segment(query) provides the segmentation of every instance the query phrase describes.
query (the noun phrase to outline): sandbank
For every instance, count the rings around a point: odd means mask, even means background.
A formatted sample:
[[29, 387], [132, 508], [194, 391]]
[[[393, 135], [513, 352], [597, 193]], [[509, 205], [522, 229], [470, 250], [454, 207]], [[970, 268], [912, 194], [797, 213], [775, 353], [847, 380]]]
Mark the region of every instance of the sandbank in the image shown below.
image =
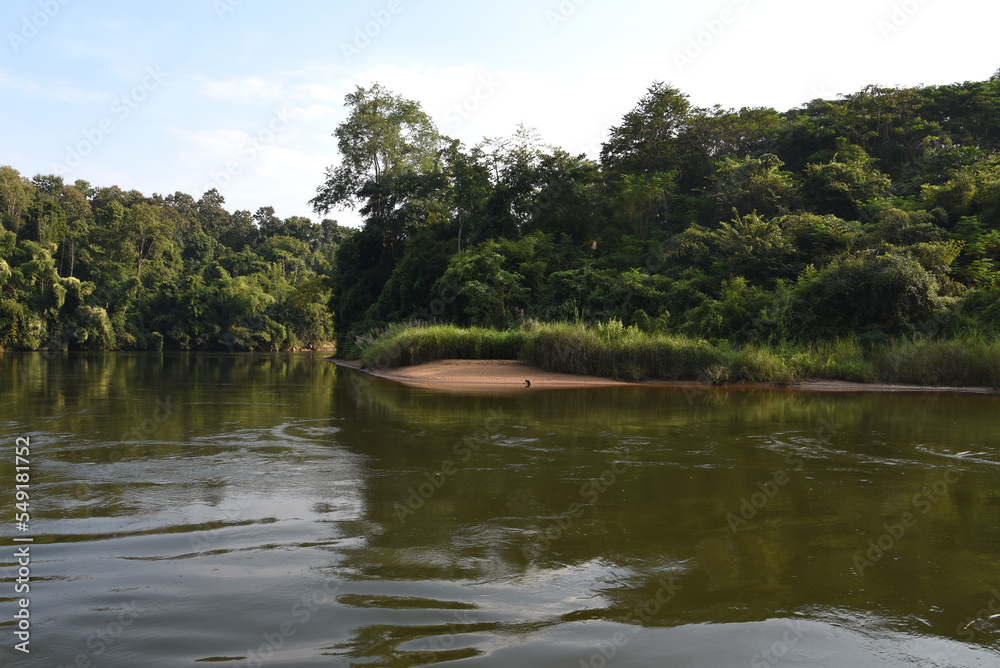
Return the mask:
[[[374, 376], [411, 385], [444, 390], [466, 390], [471, 391], [586, 387], [647, 386], [691, 388], [708, 388], [709, 384], [693, 381], [657, 381], [625, 382], [597, 376], [583, 376], [549, 371], [515, 360], [441, 360], [410, 366], [374, 370], [361, 368], [359, 362], [333, 359], [336, 364], [359, 370]], [[1000, 394], [1000, 390], [984, 387], [951, 387], [898, 384], [866, 383], [832, 380], [806, 380], [792, 384], [786, 388], [765, 384], [746, 385], [728, 385], [722, 387], [767, 388], [817, 392], [898, 392], [902, 393], [955, 392], [977, 394]]]

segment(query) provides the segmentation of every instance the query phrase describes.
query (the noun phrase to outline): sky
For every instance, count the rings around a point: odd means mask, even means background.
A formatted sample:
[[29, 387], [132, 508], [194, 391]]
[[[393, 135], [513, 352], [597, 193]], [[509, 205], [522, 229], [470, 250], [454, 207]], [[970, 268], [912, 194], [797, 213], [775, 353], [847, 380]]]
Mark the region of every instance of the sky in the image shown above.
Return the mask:
[[[485, 138], [512, 136], [520, 123], [537, 129], [545, 143], [596, 159], [609, 131], [656, 80], [678, 87], [697, 106], [796, 108], [816, 98], [834, 99], [869, 85], [895, 86], [934, 85], [989, 79], [1000, 67], [996, 35], [1000, 4], [974, 0], [725, 0], [699, 3], [676, 0], [329, 0], [325, 2], [245, 0], [2, 0], [0, 24], [0, 165], [11, 165], [27, 178], [42, 173], [161, 196], [183, 191], [196, 198], [217, 187], [230, 211], [273, 206], [278, 216], [320, 217], [308, 205], [329, 166], [339, 163], [334, 130], [346, 119], [345, 94], [376, 83], [421, 104], [442, 133], [472, 147]], [[358, 225], [361, 219], [351, 210], [328, 214], [343, 224]]]

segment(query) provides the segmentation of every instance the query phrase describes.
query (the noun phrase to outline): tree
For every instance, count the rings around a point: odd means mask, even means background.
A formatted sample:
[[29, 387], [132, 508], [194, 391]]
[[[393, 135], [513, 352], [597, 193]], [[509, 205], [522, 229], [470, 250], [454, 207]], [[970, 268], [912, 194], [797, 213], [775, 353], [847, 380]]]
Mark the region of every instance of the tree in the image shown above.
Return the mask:
[[213, 188], [203, 194], [195, 205], [198, 220], [203, 231], [211, 237], [217, 240], [226, 235], [230, 231], [231, 223], [231, 217], [224, 207], [225, 199], [217, 189]]
[[112, 186], [108, 187], [101, 187], [93, 189], [90, 194], [89, 199], [92, 208], [95, 212], [105, 207], [112, 202], [116, 202], [122, 205], [123, 207], [128, 208], [146, 199], [142, 193], [134, 189], [126, 192], [117, 186]]
[[797, 272], [791, 261], [796, 249], [790, 244], [777, 220], [764, 218], [754, 213], [734, 219], [731, 223], [722, 222], [714, 233], [718, 263], [727, 268], [729, 276], [742, 276], [756, 285], [769, 285], [779, 278], [794, 278]]
[[660, 82], [654, 82], [637, 106], [625, 115], [621, 124], [611, 129], [608, 141], [604, 143], [601, 153], [601, 164], [608, 169], [636, 174], [682, 170], [684, 148], [680, 139], [689, 128], [690, 113], [692, 109], [688, 98], [677, 89]]
[[[605, 198], [601, 175], [598, 166], [583, 155], [572, 156], [558, 148], [540, 157], [539, 165], [534, 169], [537, 193], [533, 197], [529, 221], [522, 228], [523, 233], [528, 233], [533, 229], [557, 236], [566, 235], [579, 245], [597, 237], [600, 233], [606, 207], [604, 202]], [[664, 195], [665, 189], [659, 188], [656, 195]]]
[[502, 252], [504, 242], [489, 241], [481, 245], [469, 248], [453, 257], [449, 267], [439, 282], [441, 292], [449, 285], [460, 285], [458, 305], [469, 322], [474, 325], [498, 328], [508, 327], [514, 319], [515, 311], [528, 305], [528, 291], [524, 286], [523, 276], [505, 268], [508, 263]]
[[134, 263], [136, 279], [140, 280], [143, 264], [149, 260], [155, 260], [161, 257], [168, 248], [170, 244], [169, 234], [166, 226], [160, 217], [158, 209], [151, 205], [142, 203], [132, 207], [126, 214], [123, 231], [132, 252], [132, 259]]
[[352, 208], [363, 202], [363, 211], [376, 218], [385, 218], [389, 213], [388, 187], [399, 177], [411, 174], [423, 174], [435, 170], [441, 138], [430, 118], [416, 101], [406, 100], [375, 83], [369, 90], [358, 86], [356, 91], [345, 96], [345, 104], [350, 110], [349, 118], [334, 132], [342, 159], [340, 165], [327, 168], [325, 182], [317, 190], [317, 196], [310, 201], [317, 213], [324, 214], [335, 208], [346, 207]]
[[788, 327], [790, 338], [808, 339], [840, 337], [852, 333], [879, 336], [905, 334], [919, 322], [927, 320], [946, 307], [947, 301], [941, 294], [943, 286], [938, 276], [926, 268], [911, 254], [886, 246], [843, 255], [821, 269], [807, 268], [792, 290]]
[[238, 252], [246, 248], [255, 246], [259, 237], [259, 231], [254, 225], [250, 212], [245, 210], [238, 210], [231, 215], [229, 228], [220, 236], [220, 243]]
[[797, 186], [791, 174], [780, 170], [784, 163], [774, 154], [766, 154], [758, 158], [747, 157], [740, 160], [725, 155], [715, 174], [712, 195], [719, 204], [720, 213], [736, 210], [741, 214], [757, 213], [767, 216], [772, 216], [789, 210], [797, 200]]
[[726, 156], [748, 156], [754, 158], [776, 152], [780, 138], [787, 130], [788, 120], [772, 108], [744, 108], [737, 112], [716, 106], [708, 109], [692, 109], [687, 120], [687, 134], [692, 145], [702, 152], [706, 162]]
[[36, 174], [32, 179], [32, 184], [35, 189], [37, 199], [43, 201], [57, 202], [65, 185], [61, 176], [51, 174], [49, 175]]
[[28, 211], [26, 224], [20, 228], [19, 236], [38, 242], [44, 245], [58, 244], [66, 232], [66, 217], [60, 205], [52, 201], [44, 200], [33, 203]]
[[457, 253], [463, 250], [463, 235], [469, 222], [482, 214], [492, 188], [489, 172], [483, 163], [483, 156], [481, 147], [476, 147], [470, 152], [465, 152], [460, 142], [453, 139], [443, 150], [444, 169], [448, 183], [446, 200], [457, 228]]
[[0, 215], [6, 227], [12, 231], [17, 231], [23, 221], [23, 217], [35, 198], [35, 187], [15, 169], [9, 166], [0, 166]]
[[[86, 199], [86, 193], [78, 186], [69, 186], [62, 189], [59, 198], [59, 202], [66, 216], [66, 231], [61, 243], [60, 270], [70, 276], [74, 275], [78, 249], [85, 244], [90, 231], [93, 215], [90, 204]], [[89, 189], [89, 185], [82, 181], [76, 181], [85, 185], [85, 189]]]
[[541, 144], [537, 131], [521, 124], [511, 137], [499, 137], [486, 139], [474, 149], [473, 154], [485, 170], [491, 187], [487, 197], [470, 227], [470, 242], [474, 243], [492, 239], [512, 239], [518, 237], [539, 213], [536, 197], [545, 177], [540, 173], [545, 149], [551, 149]]
[[832, 161], [825, 164], [812, 164], [807, 166], [803, 190], [806, 204], [820, 214], [832, 214], [845, 219], [855, 219], [862, 214], [863, 206], [871, 200], [883, 198], [888, 194], [891, 186], [891, 179], [873, 166], [874, 162], [862, 148], [854, 146], [848, 148], [841, 154], [835, 155]]
[[259, 208], [253, 216], [253, 220], [258, 228], [260, 236], [265, 238], [273, 235], [280, 234], [283, 226], [282, 220], [277, 216], [273, 207], [269, 206]]
[[648, 239], [657, 222], [666, 225], [668, 218], [670, 203], [676, 191], [676, 181], [677, 171], [664, 173], [639, 174], [635, 175], [625, 174], [617, 185], [619, 191], [616, 210], [622, 218], [626, 232], [642, 240]]

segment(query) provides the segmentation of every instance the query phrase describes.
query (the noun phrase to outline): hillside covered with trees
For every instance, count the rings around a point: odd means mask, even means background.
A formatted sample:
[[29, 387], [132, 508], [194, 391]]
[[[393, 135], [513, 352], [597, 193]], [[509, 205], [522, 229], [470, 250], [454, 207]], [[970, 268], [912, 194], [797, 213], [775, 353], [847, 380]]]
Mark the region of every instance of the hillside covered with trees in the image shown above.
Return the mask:
[[40, 174], [29, 180], [9, 165], [0, 168], [0, 349], [29, 350], [276, 350], [317, 346], [333, 338], [332, 319], [326, 307], [330, 296], [329, 281], [334, 250], [348, 231], [330, 220], [317, 225], [305, 218], [278, 219], [272, 207], [229, 213], [220, 194], [214, 188], [197, 199], [180, 192], [165, 197], [122, 190], [116, 186], [95, 188], [81, 179], [69, 186], [58, 176]]
[[340, 205], [360, 205], [367, 223], [337, 249], [331, 305], [343, 350], [359, 335], [412, 318], [502, 329], [533, 319], [591, 324], [616, 320], [646, 332], [668, 332], [736, 344], [755, 342], [805, 342], [850, 337], [865, 342], [975, 330], [995, 334], [1000, 323], [997, 265], [1000, 252], [1000, 75], [988, 81], [910, 89], [868, 88], [835, 101], [816, 100], [794, 110], [697, 108], [679, 90], [657, 82], [611, 132], [597, 163], [549, 146], [524, 127], [509, 139], [490, 139], [471, 149], [440, 135], [420, 106], [376, 86], [347, 96], [351, 117], [337, 131], [344, 162], [331, 168], [313, 203], [321, 213]]
[[1000, 75], [987, 81], [906, 89], [871, 87], [836, 100], [815, 100], [793, 110], [698, 108], [672, 86], [656, 82], [611, 131], [597, 162], [546, 144], [529, 128], [468, 147], [441, 134], [418, 102], [401, 98], [377, 84], [346, 96], [349, 117], [335, 132], [341, 153], [311, 202], [320, 216], [342, 207], [359, 208], [365, 222], [360, 230], [346, 230], [330, 220], [276, 219], [272, 210], [225, 212], [220, 194], [151, 196], [38, 175], [29, 181], [11, 167], [0, 168], [0, 345], [7, 348], [271, 350], [305, 346], [336, 337], [341, 354], [357, 356], [360, 343], [399, 323], [439, 322], [509, 331], [540, 320], [589, 326], [611, 322], [649, 335], [668, 334], [725, 345], [800, 345], [848, 339], [864, 346], [923, 337], [977, 336], [994, 340], [1000, 325]]

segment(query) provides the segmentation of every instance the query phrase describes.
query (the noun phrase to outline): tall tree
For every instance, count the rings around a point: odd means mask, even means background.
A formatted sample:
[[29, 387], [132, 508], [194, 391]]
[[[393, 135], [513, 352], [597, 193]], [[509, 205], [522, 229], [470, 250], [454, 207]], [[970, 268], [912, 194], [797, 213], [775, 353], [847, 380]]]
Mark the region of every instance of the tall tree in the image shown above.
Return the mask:
[[692, 108], [687, 97], [677, 89], [660, 82], [654, 82], [637, 106], [623, 117], [621, 124], [611, 129], [608, 141], [604, 143], [601, 153], [601, 163], [611, 170], [633, 173], [667, 172], [682, 169], [684, 148], [680, 139], [688, 130]]
[[195, 206], [199, 223], [203, 231], [212, 238], [217, 240], [228, 232], [231, 225], [230, 215], [224, 208], [225, 199], [215, 187], [204, 193]]
[[35, 187], [15, 169], [6, 165], [0, 167], [0, 213], [10, 230], [16, 231], [22, 222], [24, 216], [35, 197]]
[[363, 213], [382, 219], [387, 218], [392, 199], [389, 192], [395, 180], [408, 175], [428, 173], [436, 169], [438, 151], [442, 140], [433, 122], [417, 102], [404, 99], [375, 83], [369, 90], [359, 86], [356, 91], [345, 96], [345, 104], [350, 110], [349, 118], [334, 131], [342, 161], [326, 170], [326, 180], [317, 190], [317, 196], [310, 201], [317, 213], [325, 214], [334, 208], [351, 207], [363, 202]]

